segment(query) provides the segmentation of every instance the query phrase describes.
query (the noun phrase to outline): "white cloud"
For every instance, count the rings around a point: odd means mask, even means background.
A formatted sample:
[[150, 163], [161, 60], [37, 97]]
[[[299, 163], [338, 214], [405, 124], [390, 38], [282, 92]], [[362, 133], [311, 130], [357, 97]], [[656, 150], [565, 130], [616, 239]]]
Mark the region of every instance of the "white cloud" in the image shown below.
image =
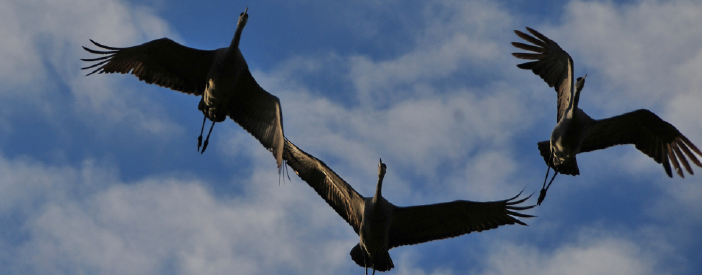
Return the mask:
[[504, 244], [497, 244], [495, 248], [490, 251], [487, 258], [487, 268], [482, 274], [616, 274], [669, 274], [655, 268], [658, 259], [649, 255], [635, 242], [614, 236], [589, 236], [589, 232], [580, 232], [578, 241], [574, 243], [563, 243], [555, 249], [544, 249], [526, 245]]
[[[33, 83], [41, 85], [45, 82], [46, 74], [42, 66], [40, 56], [36, 54], [37, 50], [35, 45], [31, 42], [33, 33], [25, 31], [25, 26], [21, 20], [22, 16], [15, 3], [8, 1], [3, 1], [0, 5], [0, 23], [3, 27], [0, 30], [0, 34], [3, 38], [3, 43], [0, 44], [0, 57], [3, 61], [0, 65], [0, 81], [4, 87], [0, 91], [3, 97], [14, 97], [21, 96], [25, 93], [18, 93], [16, 89], [24, 83]], [[33, 89], [25, 92], [36, 92], [40, 89]]]
[[[112, 0], [86, 1], [65, 0], [61, 1], [3, 1], [2, 6], [2, 26], [0, 34], [6, 38], [0, 47], [0, 58], [5, 61], [0, 65], [0, 96], [4, 98], [2, 106], [7, 113], [38, 113], [52, 120], [60, 112], [75, 112], [76, 117], [100, 129], [115, 129], [102, 123], [104, 121], [123, 123], [125, 126], [163, 135], [178, 130], [177, 126], [158, 116], [163, 116], [158, 104], [145, 99], [143, 93], [137, 93], [116, 85], [113, 76], [98, 76], [84, 77], [85, 71], [78, 69], [88, 64], [78, 59], [95, 57], [81, 49], [81, 45], [93, 47], [87, 39], [91, 38], [108, 45], [126, 46], [169, 35], [167, 24], [146, 8]], [[11, 131], [13, 127], [10, 122], [4, 121], [5, 128]], [[71, 91], [69, 96], [63, 90], [67, 85]]]
[[[199, 274], [238, 274], [287, 273], [324, 274], [332, 270], [350, 266], [348, 252], [357, 241], [350, 226], [346, 225], [312, 190], [297, 180], [281, 188], [275, 184], [277, 175], [269, 169], [257, 168], [252, 179], [241, 179], [230, 183], [244, 186], [247, 196], [238, 196], [228, 199], [218, 199], [198, 180], [181, 180], [159, 176], [134, 182], [121, 183], [112, 168], [103, 168], [88, 161], [82, 168], [52, 167], [25, 160], [9, 160], [0, 158], [0, 169], [4, 176], [0, 183], [3, 205], [0, 215], [4, 217], [22, 216], [20, 224], [13, 228], [12, 234], [27, 235], [25, 239], [14, 241], [10, 248], [16, 252], [11, 255], [4, 255], [10, 264], [9, 269], [22, 273], [58, 273], [145, 274], [164, 273]], [[344, 235], [335, 241], [327, 236]]]
[[388, 60], [373, 60], [366, 56], [353, 56], [349, 57], [350, 69], [349, 78], [356, 89], [357, 96], [362, 104], [368, 106], [382, 106], [386, 103], [422, 95], [433, 94], [437, 91], [424, 91], [423, 88], [433, 81], [442, 81], [471, 67], [477, 67], [488, 70], [493, 67], [495, 61], [504, 59], [501, 55], [500, 46], [493, 38], [501, 37], [510, 22], [510, 17], [495, 4], [487, 1], [456, 2], [452, 1], [434, 1], [426, 5], [423, 14], [423, 29], [416, 30], [416, 46], [410, 51], [394, 59]]

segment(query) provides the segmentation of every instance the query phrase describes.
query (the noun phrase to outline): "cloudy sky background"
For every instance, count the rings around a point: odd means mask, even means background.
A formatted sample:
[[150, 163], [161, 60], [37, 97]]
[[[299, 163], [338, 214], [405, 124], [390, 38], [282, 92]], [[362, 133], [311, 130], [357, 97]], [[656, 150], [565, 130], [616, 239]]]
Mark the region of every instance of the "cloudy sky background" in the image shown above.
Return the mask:
[[[232, 120], [216, 125], [206, 154], [196, 153], [196, 140], [202, 120], [195, 97], [140, 82], [132, 75], [95, 75], [85, 78], [80, 59], [93, 57], [81, 48], [92, 39], [110, 46], [130, 46], [166, 36], [192, 48], [213, 49], [229, 45], [239, 13], [248, 5], [250, 16], [239, 46], [260, 86], [281, 99], [286, 136], [300, 148], [321, 159], [363, 195], [373, 195], [379, 157], [388, 165], [384, 195], [389, 201], [402, 206], [464, 199], [480, 201], [505, 199], [522, 191], [538, 194], [546, 168], [535, 144], [549, 137], [556, 120], [555, 92], [534, 74], [518, 69], [510, 42], [519, 40], [512, 30], [531, 26], [556, 41], [574, 57], [576, 75], [589, 74], [579, 105], [594, 118], [604, 118], [644, 107], [672, 123], [698, 146], [702, 144], [702, 4], [695, 1], [548, 1], [535, 5], [530, 1], [333, 1], [218, 1], [201, 5], [199, 1], [40, 0], [4, 0], [0, 6], [0, 271], [17, 274], [358, 274], [364, 272], [347, 255], [359, 237], [308, 185], [293, 174], [280, 185], [272, 155]], [[579, 156], [580, 177], [558, 176], [543, 205], [527, 212], [539, 217], [525, 220], [530, 226], [513, 226], [389, 251], [396, 266], [391, 274], [696, 274], [702, 267], [702, 176], [668, 179], [662, 167], [629, 145]]]

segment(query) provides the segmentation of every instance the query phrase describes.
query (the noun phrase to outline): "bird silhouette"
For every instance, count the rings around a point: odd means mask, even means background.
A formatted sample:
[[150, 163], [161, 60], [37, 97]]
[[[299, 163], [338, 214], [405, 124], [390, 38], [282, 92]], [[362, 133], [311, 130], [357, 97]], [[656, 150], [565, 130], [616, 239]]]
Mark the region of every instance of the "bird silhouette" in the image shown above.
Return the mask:
[[381, 159], [378, 168], [378, 180], [374, 197], [363, 197], [323, 162], [301, 150], [286, 139], [283, 156], [286, 162], [300, 178], [310, 185], [354, 230], [360, 236], [360, 242], [349, 252], [353, 261], [366, 269], [371, 268], [380, 271], [387, 271], [395, 267], [387, 250], [400, 246], [417, 244], [496, 228], [501, 225], [514, 224], [527, 225], [515, 217], [534, 217], [517, 211], [529, 209], [535, 206], [518, 206], [530, 197], [518, 199], [521, 193], [507, 200], [488, 202], [476, 202], [461, 200], [436, 204], [405, 207], [399, 207], [387, 201], [382, 195], [382, 185], [387, 167]]
[[[538, 142], [538, 148], [548, 167], [544, 183], [537, 202], [540, 206], [548, 189], [558, 173], [575, 176], [579, 174], [576, 155], [580, 153], [603, 149], [616, 145], [633, 144], [636, 148], [662, 165], [668, 176], [672, 178], [671, 163], [679, 177], [684, 177], [680, 164], [692, 175], [693, 171], [685, 156], [698, 166], [702, 167], [700, 162], [693, 153], [702, 156], [702, 152], [671, 124], [665, 121], [649, 110], [642, 109], [609, 118], [599, 120], [593, 119], [578, 107], [580, 93], [584, 86], [586, 76], [577, 78], [574, 84], [573, 60], [558, 44], [537, 31], [527, 27], [526, 29], [534, 36], [515, 30], [516, 35], [534, 45], [531, 45], [513, 41], [512, 46], [534, 53], [512, 53], [515, 57], [534, 61], [516, 65], [522, 69], [532, 70], [534, 74], [539, 75], [550, 87], [554, 87], [557, 93], [557, 124], [553, 130], [549, 141]], [[551, 167], [555, 173], [547, 186], [546, 182]]]
[[[94, 54], [105, 55], [101, 57], [81, 60], [96, 63], [81, 69], [94, 69], [87, 75], [107, 73], [133, 74], [146, 83], [153, 84], [201, 97], [198, 109], [204, 113], [203, 123], [198, 141], [198, 151], [204, 152], [207, 147], [214, 124], [223, 121], [228, 116], [259, 140], [264, 147], [272, 152], [280, 170], [284, 141], [282, 113], [279, 99], [266, 91], [255, 81], [239, 48], [241, 34], [248, 19], [247, 9], [240, 14], [234, 37], [228, 47], [214, 50], [200, 50], [183, 46], [167, 38], [158, 39], [136, 46], [124, 48], [109, 47], [90, 40], [96, 46], [105, 50], [94, 50], [83, 46], [86, 51]], [[202, 135], [206, 119], [212, 120], [212, 124], [201, 151]]]

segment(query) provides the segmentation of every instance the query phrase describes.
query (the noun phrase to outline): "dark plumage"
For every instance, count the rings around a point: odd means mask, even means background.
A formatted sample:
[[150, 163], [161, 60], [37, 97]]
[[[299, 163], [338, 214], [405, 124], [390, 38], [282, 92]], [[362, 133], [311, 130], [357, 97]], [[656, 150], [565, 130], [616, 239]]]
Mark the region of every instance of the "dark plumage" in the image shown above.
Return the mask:
[[700, 168], [702, 165], [693, 152], [702, 156], [702, 152], [672, 125], [648, 110], [642, 109], [610, 118], [598, 120], [592, 119], [578, 107], [579, 96], [585, 82], [585, 77], [578, 78], [573, 84], [573, 59], [555, 42], [538, 32], [527, 27], [528, 31], [534, 36], [515, 30], [517, 36], [535, 45], [513, 42], [513, 46], [535, 53], [513, 53], [514, 57], [536, 61], [519, 64], [518, 68], [531, 70], [542, 78], [550, 87], [554, 87], [558, 96], [557, 117], [557, 124], [552, 133], [550, 140], [537, 143], [539, 150], [549, 168], [554, 168], [555, 174], [547, 187], [545, 181], [538, 201], [539, 205], [545, 196], [546, 191], [557, 174], [579, 175], [579, 170], [577, 164], [576, 155], [583, 152], [588, 152], [622, 144], [631, 144], [663, 166], [668, 176], [672, 177], [671, 162], [678, 176], [684, 177], [680, 164], [692, 175], [693, 171], [685, 156]]
[[381, 193], [386, 167], [382, 160], [379, 165], [379, 176], [375, 195], [371, 197], [363, 197], [320, 160], [302, 151], [286, 139], [283, 158], [289, 166], [323, 198], [360, 236], [360, 241], [351, 251], [351, 257], [358, 265], [380, 271], [387, 271], [394, 267], [388, 251], [395, 247], [454, 237], [469, 233], [492, 229], [505, 224], [517, 224], [526, 225], [515, 217], [533, 217], [518, 212], [535, 206], [518, 206], [530, 197], [518, 199], [519, 195], [506, 200], [490, 202], [476, 202], [460, 200], [451, 202], [428, 205], [401, 207], [396, 206], [384, 199]]
[[[93, 69], [86, 75], [108, 73], [133, 74], [146, 83], [159, 85], [177, 91], [202, 97], [198, 109], [202, 111], [206, 118], [214, 122], [224, 121], [226, 117], [230, 117], [261, 142], [264, 147], [273, 152], [279, 169], [281, 167], [284, 138], [282, 114], [279, 99], [261, 88], [252, 76], [238, 46], [242, 32], [248, 18], [247, 10], [240, 15], [235, 35], [229, 47], [215, 50], [200, 50], [183, 46], [167, 38], [158, 39], [136, 46], [124, 48], [109, 47], [90, 40], [96, 46], [105, 50], [96, 50], [83, 47], [88, 52], [105, 56], [82, 60], [88, 62], [98, 62], [81, 69]], [[207, 148], [209, 133], [203, 147], [202, 152]], [[204, 120], [198, 143], [200, 149]]]

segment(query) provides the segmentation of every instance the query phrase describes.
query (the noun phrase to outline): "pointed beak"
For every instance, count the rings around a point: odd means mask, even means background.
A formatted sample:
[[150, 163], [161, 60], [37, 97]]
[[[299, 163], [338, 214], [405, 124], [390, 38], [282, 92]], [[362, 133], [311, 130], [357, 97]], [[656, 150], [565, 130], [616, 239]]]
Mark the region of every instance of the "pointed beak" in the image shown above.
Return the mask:
[[248, 7], [247, 6], [244, 12], [244, 14], [247, 14]]

